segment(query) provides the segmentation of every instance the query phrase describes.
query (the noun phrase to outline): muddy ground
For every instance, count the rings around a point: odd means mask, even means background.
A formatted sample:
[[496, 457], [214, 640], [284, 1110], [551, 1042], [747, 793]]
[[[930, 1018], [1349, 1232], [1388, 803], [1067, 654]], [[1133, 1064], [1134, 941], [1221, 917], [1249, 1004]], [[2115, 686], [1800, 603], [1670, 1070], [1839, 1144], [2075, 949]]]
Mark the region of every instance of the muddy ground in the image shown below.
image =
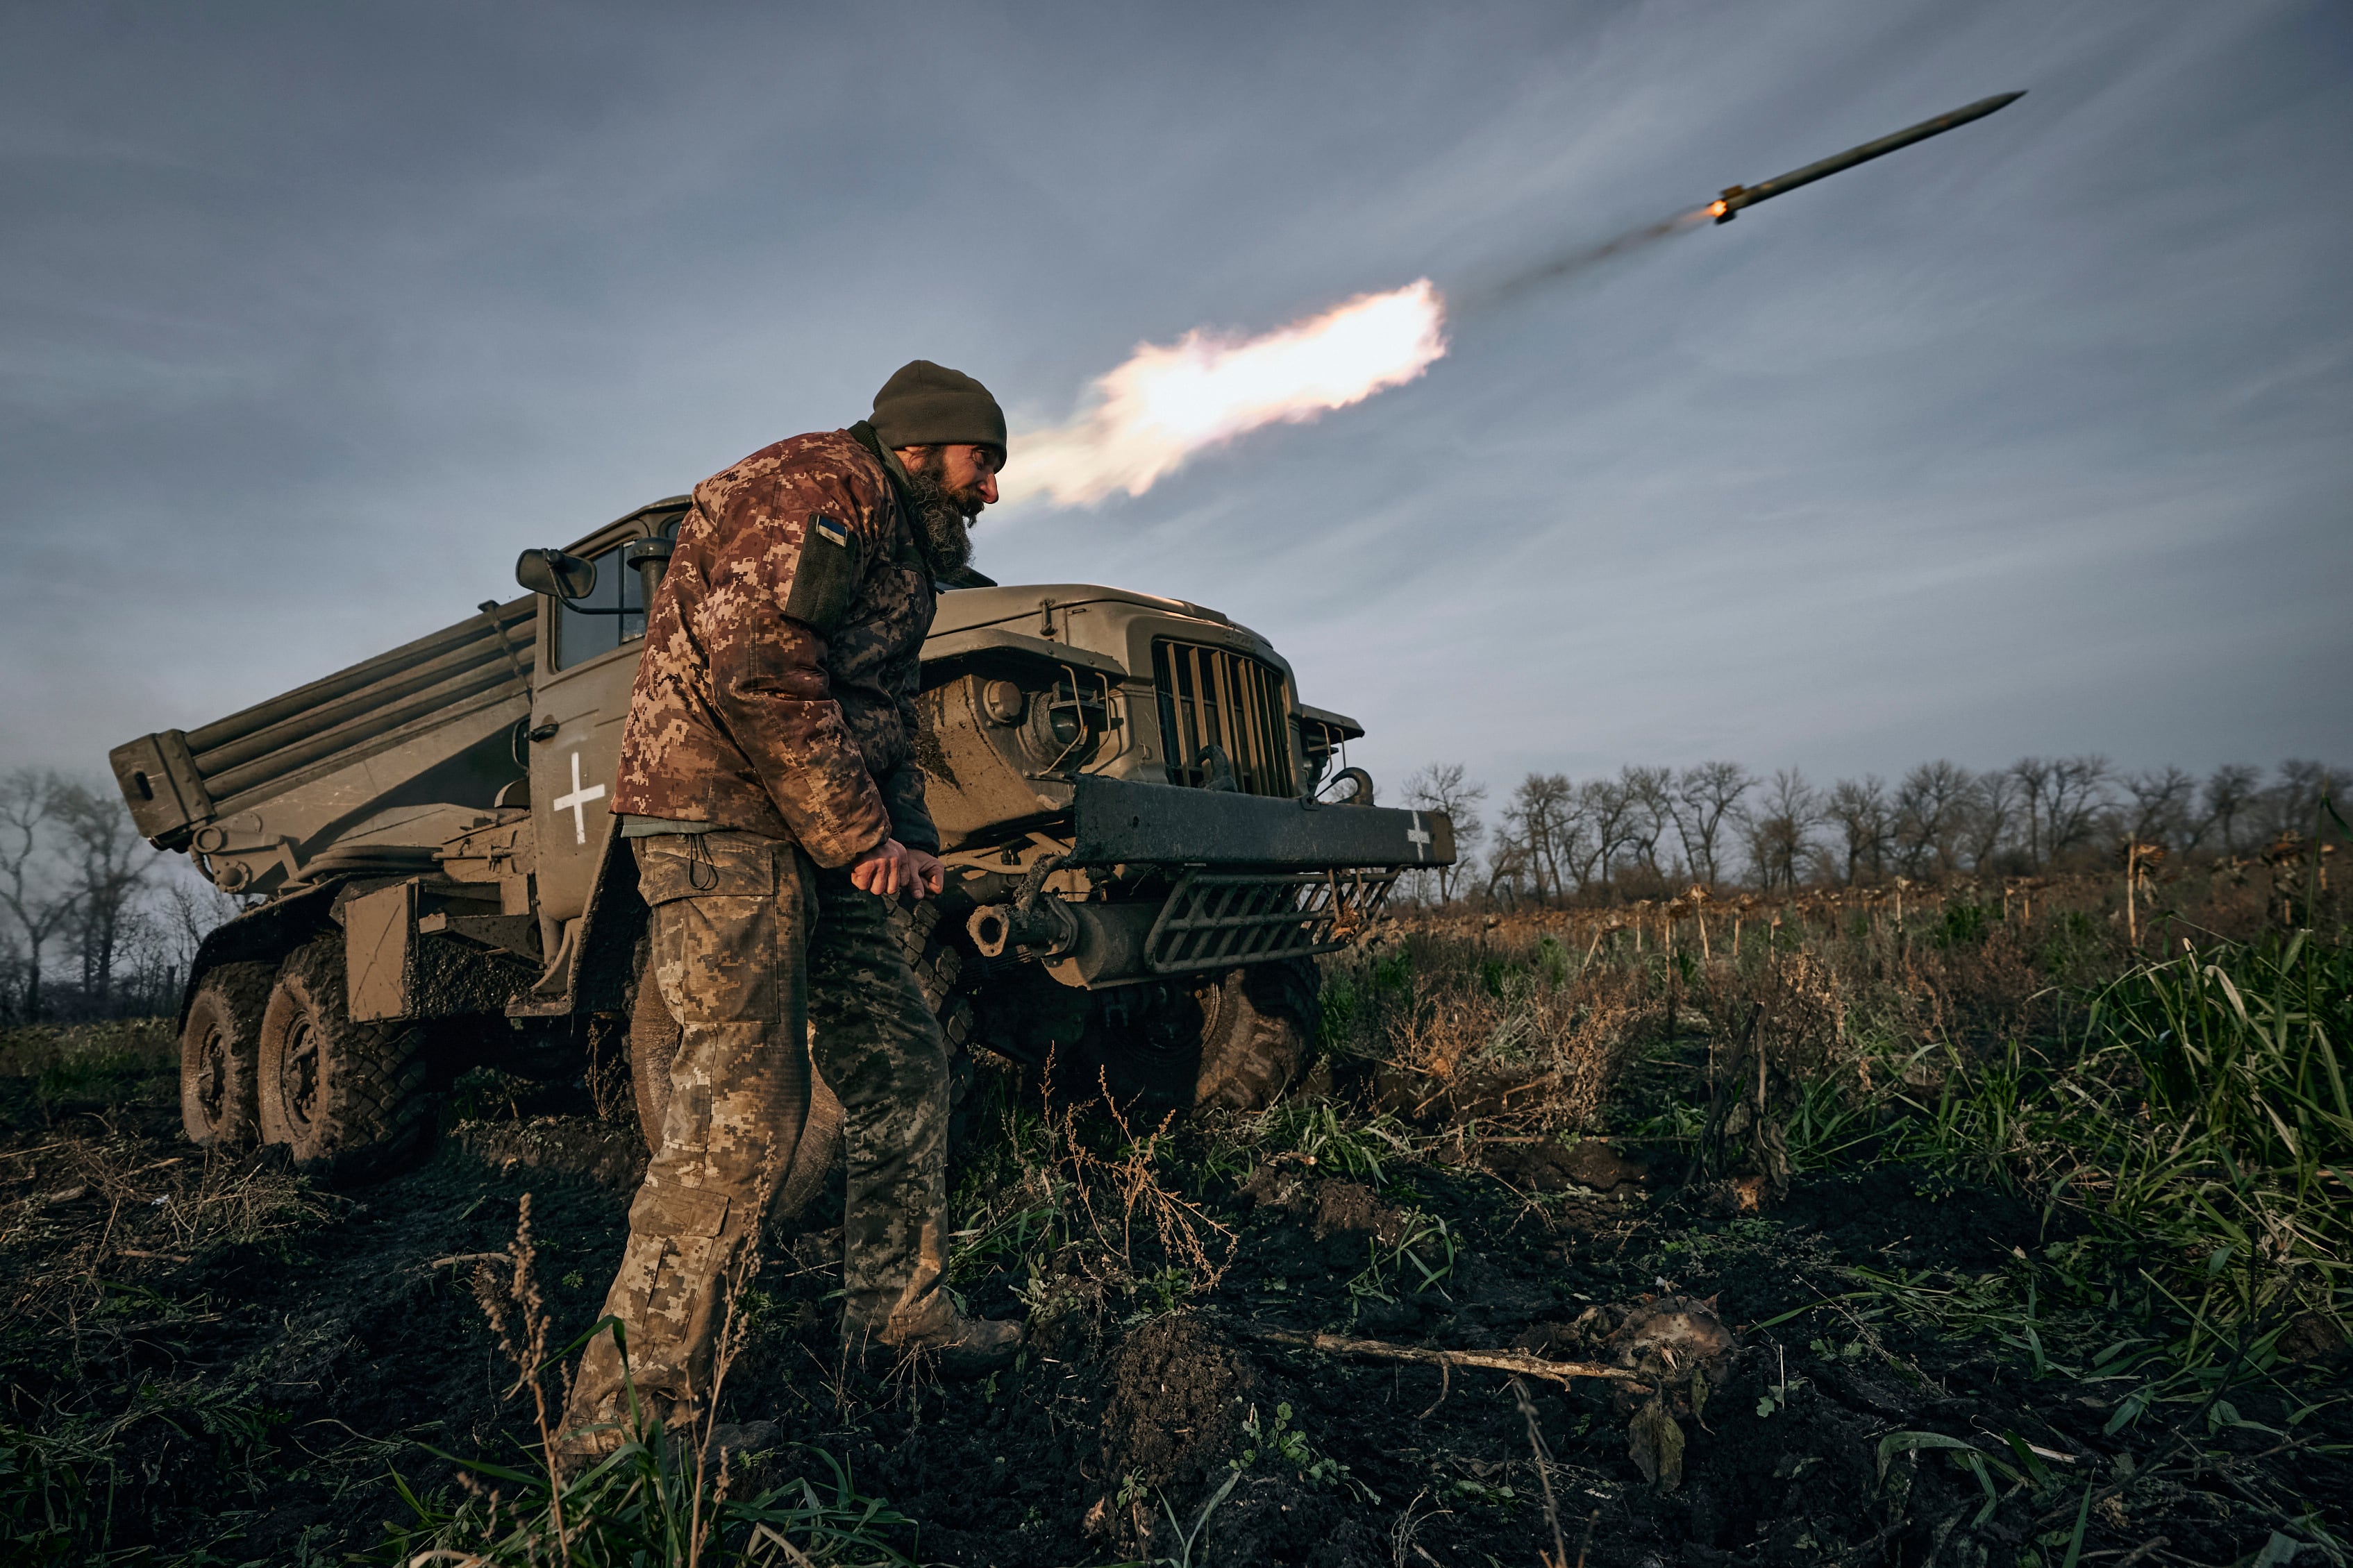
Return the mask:
[[[1351, 1172], [1268, 1143], [1185, 1133], [1160, 1169], [1233, 1236], [1218, 1287], [1191, 1295], [1138, 1221], [1120, 1258], [1100, 1240], [1023, 1245], [1009, 1167], [969, 1177], [964, 1197], [997, 1216], [958, 1268], [976, 1310], [1039, 1319], [1027, 1364], [984, 1384], [875, 1379], [830, 1354], [833, 1233], [778, 1237], [761, 1279], [761, 1321], [726, 1390], [731, 1415], [840, 1456], [859, 1483], [919, 1523], [896, 1543], [916, 1561], [1008, 1567], [1171, 1558], [1215, 1497], [1191, 1563], [1533, 1566], [1553, 1548], [1546, 1481], [1569, 1559], [1599, 1565], [2062, 1563], [2083, 1510], [2082, 1563], [2242, 1563], [2316, 1507], [2324, 1528], [2347, 1532], [2353, 1377], [2325, 1335], [2271, 1373], [2240, 1369], [2223, 1400], [2161, 1405], [2112, 1436], [2116, 1403], [2137, 1384], [2091, 1375], [2101, 1348], [2137, 1331], [2096, 1301], [2051, 1302], [2031, 1337], [1948, 1332], [1858, 1292], [1858, 1269], [1952, 1293], [2023, 1269], [2070, 1239], [2026, 1201], [1884, 1167], [1799, 1178], [1787, 1204], [1763, 1215], [1683, 1187], [1671, 1150], [1439, 1141]], [[590, 1322], [617, 1256], [638, 1158], [630, 1134], [561, 1090], [479, 1091], [427, 1163], [388, 1181], [335, 1192], [297, 1180], [266, 1152], [210, 1161], [182, 1142], [169, 1080], [149, 1077], [48, 1093], [0, 1079], [0, 1382], [5, 1392], [0, 1533], [13, 1560], [304, 1563], [345, 1561], [408, 1514], [391, 1482], [447, 1489], [454, 1468], [427, 1448], [513, 1460], [530, 1423], [469, 1284], [477, 1256], [504, 1247], [531, 1194], [543, 1284], [565, 1334]], [[1649, 1297], [1706, 1300], [1746, 1345], [1675, 1425], [1686, 1442], [1678, 1486], [1647, 1480], [1628, 1437], [1640, 1405], [1606, 1382], [1526, 1385], [1535, 1430], [1502, 1373], [1331, 1356], [1268, 1342], [1267, 1332], [1329, 1331], [1419, 1347], [1533, 1350], [1553, 1359], [1612, 1358], [1612, 1329]], [[1974, 1443], [2027, 1482], [1988, 1470], [1993, 1499], [1951, 1451], [1882, 1447], [1900, 1431]], [[786, 1445], [766, 1463], [777, 1474], [806, 1462]], [[1108, 1185], [1088, 1194], [1102, 1212], [1123, 1212]]]

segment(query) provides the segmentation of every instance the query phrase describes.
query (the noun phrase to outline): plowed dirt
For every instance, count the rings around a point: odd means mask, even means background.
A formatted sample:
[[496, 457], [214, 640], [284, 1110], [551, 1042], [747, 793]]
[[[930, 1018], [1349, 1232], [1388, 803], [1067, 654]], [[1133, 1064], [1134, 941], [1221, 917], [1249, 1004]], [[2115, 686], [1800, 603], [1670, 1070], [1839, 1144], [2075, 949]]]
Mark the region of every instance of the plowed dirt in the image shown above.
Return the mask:
[[[1386, 1162], [1377, 1179], [1336, 1180], [1289, 1164], [1197, 1192], [1239, 1235], [1223, 1283], [1181, 1306], [1075, 1276], [1019, 1370], [977, 1384], [874, 1380], [832, 1355], [833, 1237], [780, 1238], [760, 1283], [769, 1309], [729, 1387], [730, 1415], [827, 1447], [921, 1527], [901, 1545], [920, 1561], [1008, 1567], [1165, 1558], [1225, 1564], [1531, 1565], [1555, 1548], [1546, 1489], [1569, 1559], [1597, 1565], [2058, 1563], [2087, 1495], [2083, 1562], [2112, 1563], [2161, 1536], [2148, 1561], [2242, 1563], [2280, 1525], [2317, 1507], [2341, 1533], [2352, 1489], [2346, 1353], [2322, 1338], [2291, 1375], [2240, 1379], [2228, 1394], [2237, 1426], [2199, 1426], [2186, 1452], [2172, 1438], [2195, 1406], [2164, 1407], [2110, 1435], [2121, 1388], [2061, 1374], [2103, 1329], [2096, 1310], [2052, 1316], [2037, 1348], [1875, 1316], [1852, 1296], [1854, 1269], [1951, 1282], [2011, 1268], [2067, 1239], [2021, 1200], [1890, 1169], [1799, 1180], [1788, 1204], [1767, 1215], [1723, 1219], [1681, 1196], [1672, 1156], [1637, 1149], [1498, 1147], [1492, 1166]], [[152, 1547], [158, 1561], [322, 1563], [369, 1548], [402, 1510], [389, 1476], [446, 1487], [453, 1468], [427, 1448], [512, 1460], [529, 1426], [466, 1278], [512, 1235], [519, 1198], [533, 1194], [542, 1279], [565, 1335], [591, 1322], [617, 1254], [634, 1169], [625, 1141], [559, 1096], [506, 1106], [401, 1176], [340, 1193], [306, 1192], [260, 1153], [212, 1161], [214, 1186], [291, 1193], [270, 1235], [210, 1240], [157, 1228], [202, 1193], [207, 1159], [180, 1141], [174, 1105], [37, 1106], [15, 1095], [0, 1141], [0, 1298], [13, 1301], [0, 1350], [16, 1458], [78, 1489], [88, 1552]], [[1332, 1330], [1418, 1346], [1602, 1357], [1629, 1308], [1670, 1294], [1709, 1300], [1745, 1347], [1687, 1419], [1679, 1483], [1647, 1481], [1628, 1447], [1634, 1404], [1611, 1384], [1528, 1384], [1533, 1423], [1500, 1373], [1351, 1359], [1270, 1345], [1256, 1331]], [[2042, 1458], [2039, 1479], [1989, 1494], [1947, 1452], [1880, 1454], [1889, 1435], [1909, 1430], [1968, 1440], [2015, 1464], [2012, 1436]], [[1454, 1255], [1430, 1283], [1393, 1259], [1409, 1215], [1445, 1221]], [[1009, 1265], [967, 1281], [973, 1310], [1011, 1316], [1033, 1285]], [[2230, 1471], [2189, 1461], [2202, 1450], [2242, 1456]], [[2292, 1408], [2337, 1398], [2292, 1430]]]

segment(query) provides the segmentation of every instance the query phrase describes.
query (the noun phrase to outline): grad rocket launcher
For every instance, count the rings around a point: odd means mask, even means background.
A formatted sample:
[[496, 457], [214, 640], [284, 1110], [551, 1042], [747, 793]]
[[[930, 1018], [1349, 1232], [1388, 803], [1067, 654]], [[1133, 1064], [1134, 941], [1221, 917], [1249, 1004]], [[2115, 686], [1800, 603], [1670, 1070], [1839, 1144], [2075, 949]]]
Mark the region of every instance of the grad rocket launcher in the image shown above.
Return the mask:
[[1989, 97], [1752, 186], [1734, 185], [1722, 190], [1719, 199], [1702, 210], [1720, 224], [1729, 222], [1743, 209], [1993, 113], [2025, 95], [2021, 91]]

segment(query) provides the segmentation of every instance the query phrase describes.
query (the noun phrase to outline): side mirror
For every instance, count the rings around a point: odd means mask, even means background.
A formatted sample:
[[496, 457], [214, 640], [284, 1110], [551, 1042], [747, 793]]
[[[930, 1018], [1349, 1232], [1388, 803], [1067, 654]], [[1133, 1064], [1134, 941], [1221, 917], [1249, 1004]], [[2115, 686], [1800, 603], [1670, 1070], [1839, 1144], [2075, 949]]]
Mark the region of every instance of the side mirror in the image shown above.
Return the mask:
[[526, 550], [519, 556], [514, 573], [518, 584], [533, 593], [551, 595], [565, 601], [583, 599], [593, 594], [598, 575], [595, 563], [554, 548]]

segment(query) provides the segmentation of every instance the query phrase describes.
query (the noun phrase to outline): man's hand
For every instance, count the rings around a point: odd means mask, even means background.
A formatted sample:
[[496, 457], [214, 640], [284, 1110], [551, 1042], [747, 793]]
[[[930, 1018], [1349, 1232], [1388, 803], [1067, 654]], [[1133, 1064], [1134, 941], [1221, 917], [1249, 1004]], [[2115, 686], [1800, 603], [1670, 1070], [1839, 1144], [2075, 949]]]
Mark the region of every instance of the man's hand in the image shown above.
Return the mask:
[[853, 885], [868, 893], [887, 898], [896, 897], [902, 889], [911, 890], [917, 899], [942, 891], [945, 870], [938, 858], [890, 838], [852, 863], [850, 875]]

